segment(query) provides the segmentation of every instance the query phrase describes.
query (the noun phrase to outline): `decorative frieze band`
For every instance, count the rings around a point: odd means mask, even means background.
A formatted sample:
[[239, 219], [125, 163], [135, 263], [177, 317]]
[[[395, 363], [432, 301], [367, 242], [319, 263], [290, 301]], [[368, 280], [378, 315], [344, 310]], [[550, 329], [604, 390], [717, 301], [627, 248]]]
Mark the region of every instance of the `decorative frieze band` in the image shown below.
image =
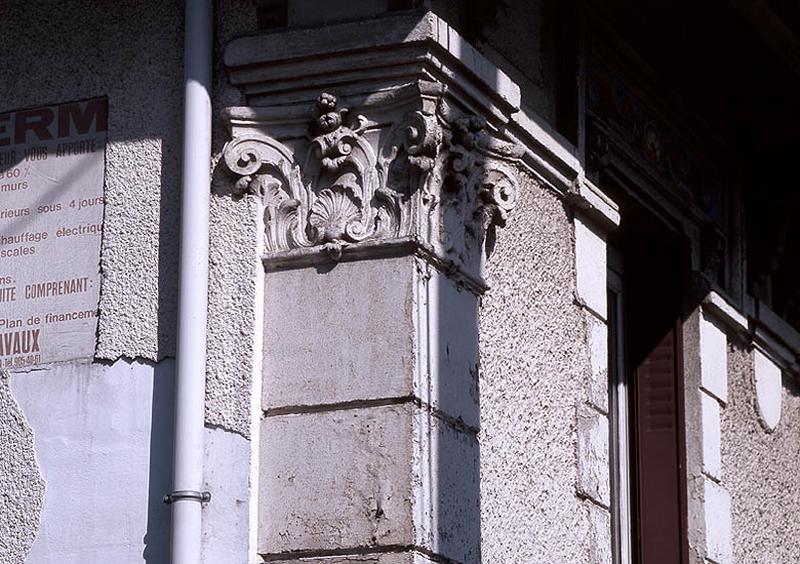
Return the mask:
[[237, 189], [259, 196], [263, 204], [265, 261], [302, 249], [322, 250], [331, 258], [338, 261], [344, 249], [364, 243], [393, 242], [410, 238], [469, 275], [481, 278], [483, 260], [498, 226], [502, 227], [515, 204], [519, 187], [519, 165], [524, 149], [500, 137], [483, 118], [454, 110], [445, 99], [445, 87], [435, 81], [423, 81], [357, 99], [357, 107], [350, 107], [331, 93], [323, 92], [312, 107], [235, 108], [228, 111], [233, 135], [222, 153], [227, 167], [237, 178]]

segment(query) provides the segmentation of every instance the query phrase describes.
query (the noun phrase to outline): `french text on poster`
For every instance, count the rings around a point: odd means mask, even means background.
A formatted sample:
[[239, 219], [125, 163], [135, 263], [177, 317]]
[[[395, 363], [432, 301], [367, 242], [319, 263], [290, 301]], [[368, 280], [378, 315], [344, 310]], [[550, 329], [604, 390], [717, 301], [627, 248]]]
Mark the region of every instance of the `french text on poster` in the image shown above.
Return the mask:
[[0, 113], [0, 369], [13, 369], [51, 362], [90, 358], [94, 355], [100, 282], [99, 268], [104, 199], [105, 152], [108, 124], [108, 106], [105, 97], [50, 106]]

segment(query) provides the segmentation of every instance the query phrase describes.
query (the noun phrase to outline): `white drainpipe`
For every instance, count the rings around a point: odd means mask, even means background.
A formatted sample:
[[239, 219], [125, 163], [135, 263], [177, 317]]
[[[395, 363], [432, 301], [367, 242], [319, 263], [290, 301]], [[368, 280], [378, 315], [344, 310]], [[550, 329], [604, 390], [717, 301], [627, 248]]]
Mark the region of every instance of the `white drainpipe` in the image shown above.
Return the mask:
[[208, 254], [211, 142], [211, 103], [210, 99], [212, 56], [212, 0], [187, 0], [185, 4], [185, 105], [184, 110], [180, 256], [180, 275], [176, 364], [176, 395], [173, 490], [165, 499], [172, 504], [171, 564], [201, 564], [201, 523], [202, 503], [210, 500], [210, 495], [203, 490], [204, 424], [208, 274]]

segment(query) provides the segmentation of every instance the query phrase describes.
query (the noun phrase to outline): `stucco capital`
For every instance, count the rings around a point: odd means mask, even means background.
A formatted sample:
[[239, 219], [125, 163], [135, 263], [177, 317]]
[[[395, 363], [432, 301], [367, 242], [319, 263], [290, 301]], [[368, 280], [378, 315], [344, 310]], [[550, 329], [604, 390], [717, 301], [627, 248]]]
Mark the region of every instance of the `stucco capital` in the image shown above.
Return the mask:
[[265, 263], [308, 259], [318, 254], [337, 261], [346, 252], [369, 250], [370, 254], [403, 244], [417, 247], [424, 253], [481, 283], [483, 263], [496, 228], [504, 226], [517, 198], [522, 147], [508, 141], [482, 117], [455, 109], [445, 98], [446, 87], [435, 81], [422, 81], [365, 95], [341, 98], [327, 91], [319, 94], [315, 102], [287, 107], [252, 107], [228, 109], [232, 137], [223, 150], [224, 163], [235, 178], [238, 191], [258, 196], [263, 206]]

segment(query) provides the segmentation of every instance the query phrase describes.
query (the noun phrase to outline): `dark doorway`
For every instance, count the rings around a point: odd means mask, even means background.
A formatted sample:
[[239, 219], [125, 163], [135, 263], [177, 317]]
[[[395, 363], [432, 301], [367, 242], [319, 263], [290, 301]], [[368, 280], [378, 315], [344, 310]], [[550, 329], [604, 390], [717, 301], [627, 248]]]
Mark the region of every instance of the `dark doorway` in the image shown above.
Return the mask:
[[[614, 507], [618, 562], [646, 564], [679, 564], [687, 562], [685, 452], [684, 439], [682, 332], [682, 304], [688, 287], [689, 255], [687, 243], [644, 209], [623, 196], [622, 226], [610, 243], [613, 259], [609, 261], [610, 393], [614, 465], [613, 471], [615, 495], [624, 500], [625, 508], [616, 503]], [[619, 464], [628, 466], [620, 471]]]

